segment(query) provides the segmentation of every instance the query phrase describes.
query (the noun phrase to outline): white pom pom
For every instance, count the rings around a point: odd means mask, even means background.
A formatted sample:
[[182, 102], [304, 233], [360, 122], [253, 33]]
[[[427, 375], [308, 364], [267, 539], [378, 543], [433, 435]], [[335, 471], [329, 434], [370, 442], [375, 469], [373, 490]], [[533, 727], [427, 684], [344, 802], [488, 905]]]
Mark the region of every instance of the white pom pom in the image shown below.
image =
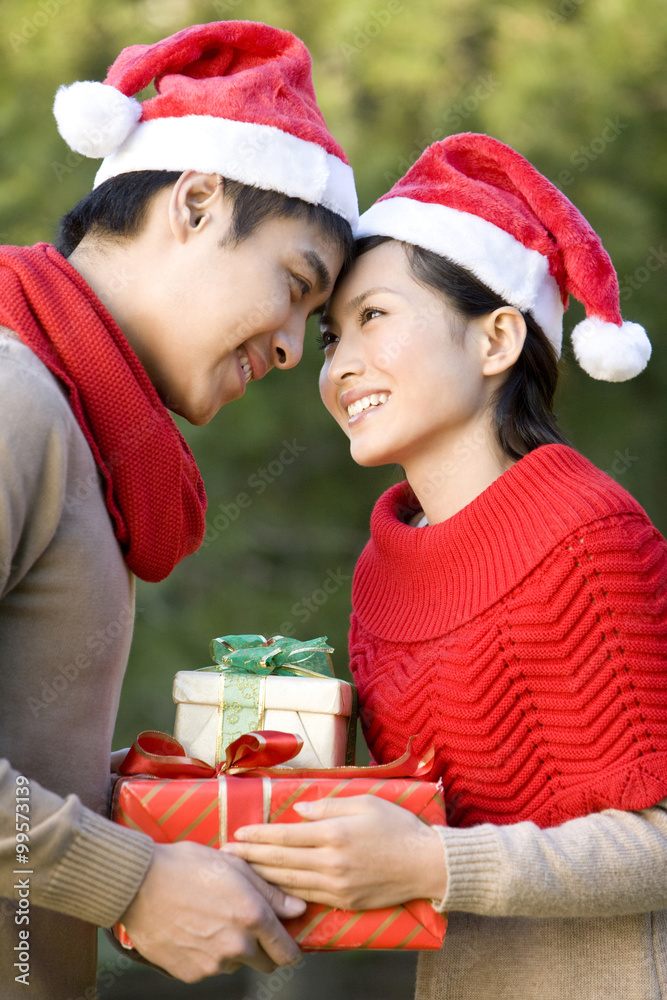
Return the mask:
[[642, 325], [624, 321], [620, 327], [593, 316], [587, 318], [576, 326], [571, 334], [575, 355], [582, 368], [594, 378], [612, 382], [625, 381], [639, 374], [646, 366], [651, 355], [651, 344]]
[[133, 98], [127, 97], [114, 87], [94, 81], [78, 81], [69, 86], [61, 86], [56, 95], [53, 108], [59, 132], [71, 148], [82, 155], [93, 158], [100, 158], [111, 154], [122, 144], [136, 126], [142, 112], [141, 104]]

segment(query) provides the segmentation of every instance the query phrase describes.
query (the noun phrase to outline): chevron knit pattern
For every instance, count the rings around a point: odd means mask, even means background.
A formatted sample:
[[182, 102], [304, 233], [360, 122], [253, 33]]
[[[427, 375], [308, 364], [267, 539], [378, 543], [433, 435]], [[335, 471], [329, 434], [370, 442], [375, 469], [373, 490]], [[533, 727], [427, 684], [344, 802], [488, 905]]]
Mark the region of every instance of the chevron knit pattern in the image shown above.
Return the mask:
[[456, 516], [432, 527], [412, 528], [400, 516], [416, 504], [406, 484], [399, 484], [379, 499], [372, 517], [372, 535], [354, 574], [350, 664], [359, 690], [362, 721], [371, 751], [378, 763], [395, 759], [415, 733], [419, 752], [432, 743], [437, 750], [432, 778], [442, 775], [450, 824], [457, 826], [530, 820], [545, 828], [604, 808], [643, 809], [667, 796], [667, 545], [638, 504], [621, 487], [572, 449], [550, 444], [527, 455]]

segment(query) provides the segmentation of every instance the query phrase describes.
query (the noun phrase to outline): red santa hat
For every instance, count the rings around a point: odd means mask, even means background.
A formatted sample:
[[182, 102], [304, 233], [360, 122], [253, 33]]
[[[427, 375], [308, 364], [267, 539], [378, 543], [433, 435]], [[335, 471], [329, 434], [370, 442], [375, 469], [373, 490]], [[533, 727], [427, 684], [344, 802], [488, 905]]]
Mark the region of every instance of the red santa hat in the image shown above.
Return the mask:
[[508, 303], [520, 310], [530, 312], [560, 355], [562, 340], [562, 317], [571, 293], [585, 306], [587, 318], [575, 327], [572, 334], [574, 351], [580, 365], [594, 378], [609, 381], [625, 381], [645, 369], [652, 347], [642, 326], [622, 320], [619, 305], [619, 286], [613, 265], [600, 240], [578, 209], [550, 182], [519, 154], [493, 137], [469, 133], [451, 136], [430, 146], [400, 180], [361, 217], [356, 236], [385, 235], [432, 251], [466, 268]]
[[[312, 82], [310, 54], [304, 44], [292, 34], [257, 22], [227, 21], [191, 26], [155, 44], [134, 45], [124, 49], [110, 68], [104, 83], [81, 81], [59, 89], [53, 107], [59, 130], [72, 149], [89, 157], [105, 157], [95, 180], [95, 186], [120, 173], [142, 170], [194, 170], [213, 173], [266, 190], [272, 190], [329, 208], [356, 226], [358, 210], [353, 174], [343, 151], [331, 135], [319, 110]], [[139, 103], [133, 96], [154, 82], [158, 95]]]

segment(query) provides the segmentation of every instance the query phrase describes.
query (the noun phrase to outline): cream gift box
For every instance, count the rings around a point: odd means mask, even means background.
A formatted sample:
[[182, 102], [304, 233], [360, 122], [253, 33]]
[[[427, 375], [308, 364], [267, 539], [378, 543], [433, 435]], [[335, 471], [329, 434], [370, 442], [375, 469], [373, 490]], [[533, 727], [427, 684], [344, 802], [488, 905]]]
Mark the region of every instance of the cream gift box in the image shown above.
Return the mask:
[[356, 699], [353, 685], [323, 673], [332, 673], [330, 654], [325, 638], [304, 642], [279, 636], [268, 640], [261, 636], [224, 636], [210, 644], [217, 665], [194, 671], [179, 671], [174, 678], [173, 699], [177, 706], [174, 735], [189, 755], [214, 765], [225, 759], [225, 747], [245, 733], [260, 730], [274, 730], [293, 733], [303, 738], [303, 749], [289, 763], [290, 767], [326, 768], [354, 764], [354, 742], [356, 734]]

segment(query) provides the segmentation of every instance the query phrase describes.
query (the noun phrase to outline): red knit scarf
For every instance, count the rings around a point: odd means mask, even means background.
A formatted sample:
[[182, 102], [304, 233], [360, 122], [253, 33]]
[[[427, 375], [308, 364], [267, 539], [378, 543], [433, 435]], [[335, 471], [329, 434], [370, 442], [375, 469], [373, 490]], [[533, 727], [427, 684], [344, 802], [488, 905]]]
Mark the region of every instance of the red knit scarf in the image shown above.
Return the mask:
[[63, 384], [68, 392], [71, 408], [90, 446], [105, 483], [106, 504], [128, 567], [145, 581], [156, 582], [167, 576], [179, 561], [196, 550], [204, 539], [206, 499], [202, 480], [190, 450], [119, 327], [79, 273], [51, 246], [42, 242], [30, 248], [0, 247], [0, 323], [13, 330]]

